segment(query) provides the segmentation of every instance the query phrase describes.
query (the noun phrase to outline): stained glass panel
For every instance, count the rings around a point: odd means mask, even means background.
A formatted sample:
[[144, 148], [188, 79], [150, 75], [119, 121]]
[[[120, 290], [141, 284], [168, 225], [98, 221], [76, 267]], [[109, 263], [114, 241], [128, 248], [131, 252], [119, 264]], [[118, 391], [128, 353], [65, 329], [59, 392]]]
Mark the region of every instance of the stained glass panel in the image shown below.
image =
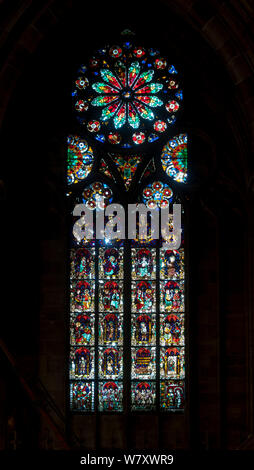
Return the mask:
[[114, 247], [112, 248], [100, 248], [99, 253], [99, 274], [101, 279], [105, 278], [106, 279], [123, 279], [123, 248], [118, 249]]
[[156, 409], [156, 386], [155, 382], [149, 381], [133, 381], [131, 388], [132, 410], [137, 411], [151, 411]]
[[99, 280], [99, 308], [101, 312], [123, 312], [123, 281], [105, 281]]
[[184, 410], [185, 389], [185, 385], [183, 380], [177, 381], [169, 380], [167, 381], [162, 381], [160, 387], [160, 397], [161, 409], [165, 411], [171, 411]]
[[71, 312], [83, 312], [94, 311], [94, 281], [85, 281], [72, 281], [71, 284], [70, 290], [71, 308]]
[[184, 315], [180, 314], [171, 313], [171, 314], [160, 315], [160, 342], [161, 346], [183, 346], [185, 341], [184, 334]]
[[83, 382], [70, 382], [70, 401], [71, 409], [74, 411], [84, 412], [85, 411], [94, 411], [94, 382]]
[[161, 378], [168, 378], [177, 379], [184, 378], [184, 348], [174, 347], [167, 348], [161, 348], [160, 363], [160, 374]]
[[161, 295], [161, 312], [184, 312], [184, 286], [183, 281], [165, 281], [160, 283]]
[[106, 346], [107, 345], [114, 346], [123, 344], [123, 314], [108, 313], [110, 314], [99, 314], [99, 344]]
[[136, 282], [132, 281], [132, 312], [142, 313], [145, 312], [155, 312], [156, 306], [156, 283], [153, 281], [140, 281]]
[[132, 279], [156, 279], [156, 249], [141, 248], [139, 249], [132, 248], [131, 253], [132, 251], [132, 261], [133, 259], [132, 268]]
[[80, 248], [78, 249], [71, 249], [71, 271], [70, 276], [74, 279], [93, 279], [95, 276], [95, 268], [94, 264], [95, 254], [95, 248]]
[[74, 135], [69, 135], [67, 141], [68, 145], [67, 158], [67, 182], [69, 185], [80, 181], [86, 178], [89, 174], [92, 168], [94, 160], [93, 150], [88, 144], [86, 140]]
[[116, 382], [111, 380], [107, 382], [99, 382], [99, 411], [113, 412], [113, 411], [117, 412], [122, 411], [123, 391], [123, 386], [122, 382]]
[[108, 167], [108, 166], [104, 160], [102, 158], [101, 163], [99, 168], [99, 172], [111, 179], [113, 179], [113, 177]]
[[155, 345], [156, 339], [156, 315], [146, 313], [141, 315], [132, 315], [132, 342], [133, 346], [146, 345]]
[[70, 347], [70, 379], [94, 379], [94, 348], [88, 347], [83, 347]]
[[161, 250], [160, 265], [160, 279], [170, 279], [175, 280], [180, 279], [184, 279], [184, 249], [178, 250]]
[[155, 379], [156, 377], [156, 347], [132, 347], [132, 379]]
[[94, 328], [95, 318], [93, 314], [79, 314], [71, 316], [70, 327], [70, 337], [72, 345], [93, 345], [95, 339], [94, 332]]
[[[124, 308], [123, 295], [123, 259], [124, 249], [119, 242], [116, 246], [112, 247], [103, 246], [99, 248], [98, 270], [99, 276], [99, 346], [99, 360], [98, 364], [99, 380], [99, 409], [105, 411], [122, 411], [122, 393], [123, 364], [123, 313]], [[101, 382], [102, 378], [110, 382]]]
[[126, 189], [128, 189], [131, 183], [141, 160], [141, 156], [136, 155], [130, 156], [117, 155], [111, 154], [111, 157], [117, 167], [120, 174], [123, 179]]
[[163, 148], [161, 156], [162, 168], [167, 174], [169, 176], [175, 180], [175, 181], [185, 183], [187, 179], [187, 134], [180, 134], [169, 140]]
[[101, 379], [105, 378], [106, 379], [117, 379], [122, 378], [123, 374], [123, 355], [122, 348], [116, 347], [106, 347], [108, 348], [99, 347], [99, 378]]

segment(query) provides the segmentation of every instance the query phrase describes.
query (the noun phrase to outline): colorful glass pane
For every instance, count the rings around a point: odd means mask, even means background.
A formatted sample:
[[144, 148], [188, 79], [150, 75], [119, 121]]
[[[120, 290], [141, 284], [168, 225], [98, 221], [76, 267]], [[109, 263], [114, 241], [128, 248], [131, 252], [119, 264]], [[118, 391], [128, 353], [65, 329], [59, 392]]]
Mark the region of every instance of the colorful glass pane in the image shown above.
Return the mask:
[[78, 281], [71, 281], [70, 292], [71, 312], [83, 312], [94, 311], [94, 282], [83, 280]]
[[100, 209], [104, 209], [107, 205], [111, 203], [113, 199], [113, 195], [112, 191], [109, 187], [109, 186], [104, 183], [98, 182], [94, 183], [93, 183], [84, 189], [82, 196], [83, 196], [83, 201], [90, 210], [94, 210], [96, 207], [96, 198], [104, 198], [104, 203], [103, 205], [103, 201], [99, 201], [98, 204], [98, 208]]
[[161, 281], [160, 285], [161, 291], [161, 310], [162, 312], [166, 311], [171, 312], [184, 312], [184, 285], [183, 281]]
[[105, 105], [110, 103], [117, 99], [117, 95], [111, 95], [107, 96], [107, 95], [105, 96], [100, 96], [96, 98], [93, 99], [91, 103], [94, 106], [105, 106]]
[[116, 155], [111, 154], [110, 156], [116, 165], [123, 179], [126, 188], [128, 189], [131, 183], [136, 172], [138, 166], [141, 160], [141, 156], [137, 155], [130, 156]]
[[101, 279], [123, 279], [123, 248], [119, 249], [114, 247], [112, 248], [100, 248], [99, 253], [99, 275]]
[[123, 125], [126, 121], [126, 118], [127, 106], [125, 103], [121, 105], [117, 111], [114, 118], [114, 124], [116, 129], [117, 129], [123, 126]]
[[132, 279], [156, 279], [156, 249], [140, 248], [138, 249], [132, 248], [131, 253], [132, 251]]
[[100, 311], [105, 312], [116, 312], [123, 311], [123, 281], [107, 281], [99, 280], [99, 305]]
[[162, 151], [161, 160], [163, 169], [167, 174], [177, 182], [186, 182], [187, 178], [187, 134], [179, 134], [172, 139], [167, 142]]
[[132, 373], [131, 375], [132, 379], [155, 379], [156, 375], [156, 363], [155, 359], [156, 355], [156, 347], [132, 347]]
[[155, 312], [156, 302], [155, 292], [156, 284], [154, 281], [132, 281], [132, 311], [137, 313], [150, 312]]
[[113, 379], [113, 380], [122, 378], [123, 374], [123, 353], [122, 348], [116, 347], [99, 347], [99, 378], [102, 379]]
[[132, 408], [133, 411], [150, 411], [155, 410], [156, 406], [156, 387], [155, 382], [149, 381], [134, 381], [131, 388]]
[[94, 379], [94, 348], [88, 347], [78, 347], [80, 348], [71, 347], [70, 352], [70, 379]]
[[123, 407], [123, 386], [122, 382], [109, 381], [107, 382], [99, 382], [99, 411], [104, 412], [117, 412], [122, 411]]
[[180, 279], [184, 279], [184, 249], [179, 250], [161, 250], [160, 255], [161, 253], [160, 260], [160, 278], [163, 279], [173, 279], [171, 280]]
[[161, 347], [160, 366], [160, 374], [161, 378], [165, 378], [179, 379], [184, 378], [184, 348], [174, 347], [162, 348]]
[[95, 319], [93, 314], [76, 314], [75, 316], [71, 316], [70, 329], [70, 341], [72, 345], [93, 345], [95, 340], [94, 331], [94, 325]]
[[171, 188], [167, 185], [161, 182], [157, 181], [155, 181], [147, 186], [143, 191], [143, 201], [147, 206], [148, 208], [153, 209], [157, 207], [164, 208], [170, 207], [169, 206], [173, 197], [173, 192]]
[[67, 157], [67, 183], [69, 184], [76, 183], [86, 178], [89, 174], [91, 170], [93, 165], [94, 157], [92, 148], [88, 145], [87, 141], [76, 136], [70, 135], [67, 139], [68, 146]]
[[173, 313], [164, 315], [160, 315], [160, 342], [161, 346], [184, 346], [185, 341], [184, 334], [184, 315]]
[[169, 381], [162, 381], [160, 388], [160, 397], [161, 409], [165, 411], [175, 411], [184, 409], [185, 389], [184, 381], [180, 380], [180, 381], [167, 380]]
[[154, 314], [144, 313], [139, 315], [132, 315], [132, 345], [135, 346], [144, 345], [148, 346], [151, 345], [155, 345], [156, 335], [156, 317]]
[[81, 248], [77, 249], [71, 249], [71, 272], [70, 274], [71, 278], [82, 279], [93, 279], [95, 276], [95, 269], [94, 262], [95, 252], [94, 248]]
[[85, 412], [86, 411], [94, 411], [94, 386], [93, 382], [84, 382], [81, 381], [77, 382], [70, 382], [70, 404], [73, 411]]
[[99, 344], [106, 346], [114, 346], [118, 345], [118, 346], [123, 344], [123, 333], [122, 329], [123, 325], [123, 314], [110, 313], [106, 314], [99, 314]]

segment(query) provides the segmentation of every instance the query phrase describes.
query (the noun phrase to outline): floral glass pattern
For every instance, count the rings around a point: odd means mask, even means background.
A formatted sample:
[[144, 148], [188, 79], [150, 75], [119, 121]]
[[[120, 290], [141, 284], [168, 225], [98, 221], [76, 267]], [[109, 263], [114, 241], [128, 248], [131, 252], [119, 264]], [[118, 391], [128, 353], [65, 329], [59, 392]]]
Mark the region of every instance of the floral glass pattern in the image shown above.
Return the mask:
[[123, 41], [120, 45], [106, 46], [96, 51], [91, 59], [86, 65], [82, 65], [79, 69], [72, 94], [74, 111], [79, 122], [97, 141], [125, 148], [129, 148], [146, 143], [151, 143], [159, 140], [175, 122], [182, 103], [183, 96], [177, 71], [158, 50], [134, 46], [128, 41]]

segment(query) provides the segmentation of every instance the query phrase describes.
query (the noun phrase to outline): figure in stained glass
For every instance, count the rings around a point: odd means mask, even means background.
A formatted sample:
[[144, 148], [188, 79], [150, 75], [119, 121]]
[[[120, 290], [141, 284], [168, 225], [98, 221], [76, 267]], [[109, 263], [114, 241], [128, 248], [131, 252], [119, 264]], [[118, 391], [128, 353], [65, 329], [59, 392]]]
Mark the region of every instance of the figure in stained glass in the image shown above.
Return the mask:
[[153, 383], [151, 382], [141, 382], [137, 383], [134, 383], [132, 387], [132, 408], [138, 410], [147, 410], [152, 409], [154, 408], [155, 400], [155, 387]]
[[149, 311], [152, 309], [153, 303], [153, 293], [151, 283], [147, 281], [142, 281], [138, 283], [137, 284], [136, 289], [136, 293], [135, 302], [137, 311]]
[[118, 311], [120, 303], [120, 289], [118, 283], [114, 281], [109, 281], [104, 284], [102, 295], [102, 301], [104, 308], [104, 310], [113, 310]]
[[103, 374], [106, 376], [113, 376], [118, 375], [118, 374], [120, 370], [120, 362], [118, 350], [111, 348], [105, 350], [103, 354], [102, 367]]
[[110, 343], [115, 342], [119, 339], [120, 335], [120, 333], [118, 323], [118, 317], [114, 314], [109, 314], [105, 316], [103, 324], [103, 338], [105, 343]]
[[89, 283], [85, 281], [79, 281], [76, 286], [74, 293], [74, 298], [73, 302], [74, 306], [74, 310], [79, 311], [90, 310], [92, 305], [92, 301], [91, 288]]
[[169, 381], [167, 382], [162, 382], [161, 385], [161, 406], [163, 410], [180, 410], [184, 408], [184, 385], [183, 381]]
[[84, 348], [79, 348], [75, 353], [75, 375], [78, 376], [83, 376], [81, 377], [89, 376], [91, 369], [91, 361], [90, 352], [88, 349]]
[[119, 254], [117, 249], [113, 248], [109, 249], [107, 249], [104, 254], [104, 256], [103, 267], [105, 276], [108, 276], [117, 275], [119, 271]]
[[92, 411], [93, 409], [93, 394], [94, 392], [93, 388], [94, 388], [92, 383], [86, 382], [87, 383], [81, 382], [71, 383], [71, 396], [72, 408], [73, 410], [86, 411]]
[[163, 336], [166, 345], [174, 344], [178, 344], [180, 340], [181, 332], [181, 322], [179, 316], [178, 316], [174, 314], [171, 314], [166, 317], [164, 324], [163, 332]]
[[136, 321], [136, 338], [138, 343], [141, 342], [148, 342], [148, 344], [151, 340], [152, 327], [152, 323], [151, 318], [147, 315], [139, 315]]
[[74, 262], [75, 274], [78, 277], [88, 277], [91, 272], [91, 266], [92, 258], [91, 254], [89, 250], [85, 248], [79, 248], [76, 253]]
[[150, 276], [152, 272], [153, 268], [152, 261], [152, 256], [151, 251], [145, 248], [143, 248], [138, 251], [136, 259], [135, 269], [137, 277], [142, 277], [146, 278]]
[[75, 342], [78, 344], [89, 344], [92, 336], [92, 329], [91, 320], [90, 316], [84, 315], [78, 315], [75, 320], [74, 324], [74, 328]]
[[182, 305], [182, 292], [180, 284], [174, 281], [169, 281], [164, 285], [163, 292], [163, 299], [165, 310], [174, 311], [181, 311], [183, 306]]
[[171, 347], [169, 348], [162, 348], [161, 353], [161, 373], [162, 377], [177, 378], [182, 378], [184, 374], [184, 348]]
[[170, 278], [179, 277], [180, 271], [180, 254], [178, 251], [166, 250], [165, 253], [164, 257], [165, 263], [164, 261], [163, 272], [165, 280], [168, 276]]
[[100, 384], [99, 397], [99, 407], [101, 411], [121, 411], [122, 409], [122, 385], [123, 384], [110, 381], [102, 384]]

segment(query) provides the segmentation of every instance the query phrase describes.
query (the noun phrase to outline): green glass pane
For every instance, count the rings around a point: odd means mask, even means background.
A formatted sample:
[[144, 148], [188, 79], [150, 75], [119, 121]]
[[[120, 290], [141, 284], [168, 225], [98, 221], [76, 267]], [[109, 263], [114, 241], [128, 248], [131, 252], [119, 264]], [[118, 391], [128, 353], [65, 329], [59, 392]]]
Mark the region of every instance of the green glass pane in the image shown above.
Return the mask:
[[139, 128], [140, 122], [137, 111], [136, 110], [132, 105], [130, 102], [128, 110], [128, 121], [131, 127], [135, 129]]
[[119, 101], [118, 101], [114, 103], [110, 105], [109, 105], [103, 109], [101, 116], [101, 120], [104, 121], [105, 121], [111, 118], [115, 113], [119, 105]]
[[118, 95], [112, 95], [114, 96], [107, 95], [109, 96], [105, 95], [107, 96], [100, 96], [92, 100], [91, 104], [94, 106], [103, 106], [110, 103], [115, 100], [118, 99]]
[[126, 120], [126, 104], [123, 104], [118, 110], [114, 118], [114, 124], [116, 129], [120, 128], [121, 127], [125, 124]]
[[141, 96], [136, 96], [136, 100], [137, 99], [143, 103], [152, 107], [162, 106], [163, 105], [163, 101], [158, 98], [154, 96], [145, 96], [139, 95]]
[[150, 84], [145, 86], [137, 90], [136, 93], [144, 94], [155, 93], [159, 92], [163, 87], [163, 84], [160, 84], [152, 83]]
[[111, 86], [101, 82], [97, 82], [92, 85], [92, 88], [98, 93], [116, 93], [116, 89], [112, 87]]
[[128, 73], [128, 85], [131, 86], [137, 78], [140, 72], [140, 64], [138, 62], [134, 62], [130, 65]]
[[116, 73], [119, 78], [121, 82], [123, 87], [125, 87], [127, 82], [127, 70], [125, 65], [120, 61], [118, 61], [115, 65], [115, 69]]
[[118, 81], [114, 75], [111, 71], [106, 69], [102, 69], [100, 73], [102, 78], [107, 82], [119, 89], [121, 89], [121, 86]]
[[133, 88], [135, 90], [144, 85], [152, 80], [154, 73], [154, 71], [152, 70], [148, 70], [150, 71], [144, 72], [142, 73], [135, 84]]
[[154, 118], [154, 114], [148, 107], [137, 101], [135, 101], [135, 105], [142, 118], [150, 120], [153, 120]]

